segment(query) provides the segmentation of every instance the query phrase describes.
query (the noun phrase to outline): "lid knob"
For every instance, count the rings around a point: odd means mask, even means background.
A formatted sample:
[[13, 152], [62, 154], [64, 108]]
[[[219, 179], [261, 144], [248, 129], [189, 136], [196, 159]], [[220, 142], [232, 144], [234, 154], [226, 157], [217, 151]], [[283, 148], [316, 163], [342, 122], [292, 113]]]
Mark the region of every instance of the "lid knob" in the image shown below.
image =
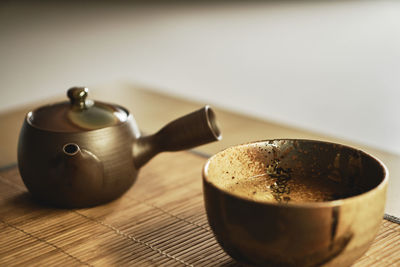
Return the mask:
[[81, 110], [86, 109], [93, 105], [93, 101], [87, 100], [86, 99], [88, 95], [89, 89], [85, 87], [73, 87], [68, 90], [67, 95], [69, 97], [71, 105], [73, 109], [79, 109]]

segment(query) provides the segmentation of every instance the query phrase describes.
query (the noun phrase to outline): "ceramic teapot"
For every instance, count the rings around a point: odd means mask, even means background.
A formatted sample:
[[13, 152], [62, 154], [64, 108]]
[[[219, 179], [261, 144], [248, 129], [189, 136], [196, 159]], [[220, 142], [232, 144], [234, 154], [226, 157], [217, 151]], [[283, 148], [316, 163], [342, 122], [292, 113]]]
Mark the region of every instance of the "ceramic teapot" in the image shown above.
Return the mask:
[[37, 108], [26, 115], [19, 137], [18, 148], [18, 167], [23, 181], [30, 192], [36, 199], [54, 206], [72, 208], [88, 207], [108, 202], [122, 195], [135, 182], [139, 169], [155, 155], [164, 151], [175, 151], [187, 149], [221, 139], [221, 134], [216, 123], [215, 114], [208, 105], [168, 124], [155, 134], [142, 137], [133, 117], [128, 110], [121, 106], [87, 99], [88, 89], [83, 87], [75, 87], [68, 90], [67, 94], [70, 100]]

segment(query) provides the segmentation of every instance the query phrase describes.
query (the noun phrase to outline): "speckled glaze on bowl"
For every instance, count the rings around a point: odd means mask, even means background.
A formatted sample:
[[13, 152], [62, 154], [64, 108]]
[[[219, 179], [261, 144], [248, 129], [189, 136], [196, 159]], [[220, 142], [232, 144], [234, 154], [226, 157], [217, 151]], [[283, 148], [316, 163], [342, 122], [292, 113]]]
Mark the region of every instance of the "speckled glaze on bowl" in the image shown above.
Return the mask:
[[[259, 266], [348, 266], [365, 253], [377, 233], [383, 217], [388, 179], [388, 171], [381, 161], [362, 151], [343, 145], [319, 141], [283, 139], [256, 142], [232, 147], [220, 152], [209, 159], [203, 170], [203, 186], [205, 205], [209, 223], [221, 247], [232, 257], [242, 263]], [[229, 186], [237, 180], [264, 174], [268, 165], [278, 158], [282, 165], [293, 170], [293, 175], [300, 175], [309, 179], [330, 179], [358, 192], [341, 199], [321, 202], [280, 203], [272, 201], [255, 200], [246, 196], [234, 194], [228, 190]]]

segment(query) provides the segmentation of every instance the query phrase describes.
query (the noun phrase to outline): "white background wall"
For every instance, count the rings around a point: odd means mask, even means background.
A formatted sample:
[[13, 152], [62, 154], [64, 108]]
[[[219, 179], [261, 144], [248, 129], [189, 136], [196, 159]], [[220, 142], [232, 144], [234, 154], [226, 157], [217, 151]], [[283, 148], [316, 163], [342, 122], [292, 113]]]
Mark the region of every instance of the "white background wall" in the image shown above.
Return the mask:
[[78, 1], [53, 4], [18, 4], [11, 1], [7, 4], [0, 4], [0, 112], [16, 106], [52, 95], [61, 94], [72, 85], [92, 85], [120, 81], [139, 83], [174, 94], [214, 104], [260, 117], [317, 131], [400, 153], [400, 1], [341, 1], [277, 2], [200, 4], [139, 5], [118, 3], [82, 4]]

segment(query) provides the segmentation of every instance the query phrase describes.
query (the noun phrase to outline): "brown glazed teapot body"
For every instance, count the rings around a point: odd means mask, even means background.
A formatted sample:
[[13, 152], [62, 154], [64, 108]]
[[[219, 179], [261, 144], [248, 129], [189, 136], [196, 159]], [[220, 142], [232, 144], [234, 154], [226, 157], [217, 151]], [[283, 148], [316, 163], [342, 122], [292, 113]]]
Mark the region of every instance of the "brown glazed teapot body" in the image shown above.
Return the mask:
[[92, 206], [108, 202], [122, 195], [136, 180], [139, 168], [159, 152], [183, 150], [221, 139], [220, 132], [216, 124], [214, 112], [208, 106], [178, 119], [170, 123], [153, 135], [142, 137], [132, 115], [125, 109], [119, 106], [86, 100], [87, 88], [72, 88], [67, 92], [72, 101], [42, 107], [28, 113], [24, 121], [20, 134], [18, 146], [18, 164], [21, 176], [28, 189], [34, 197], [50, 205], [72, 208]]

